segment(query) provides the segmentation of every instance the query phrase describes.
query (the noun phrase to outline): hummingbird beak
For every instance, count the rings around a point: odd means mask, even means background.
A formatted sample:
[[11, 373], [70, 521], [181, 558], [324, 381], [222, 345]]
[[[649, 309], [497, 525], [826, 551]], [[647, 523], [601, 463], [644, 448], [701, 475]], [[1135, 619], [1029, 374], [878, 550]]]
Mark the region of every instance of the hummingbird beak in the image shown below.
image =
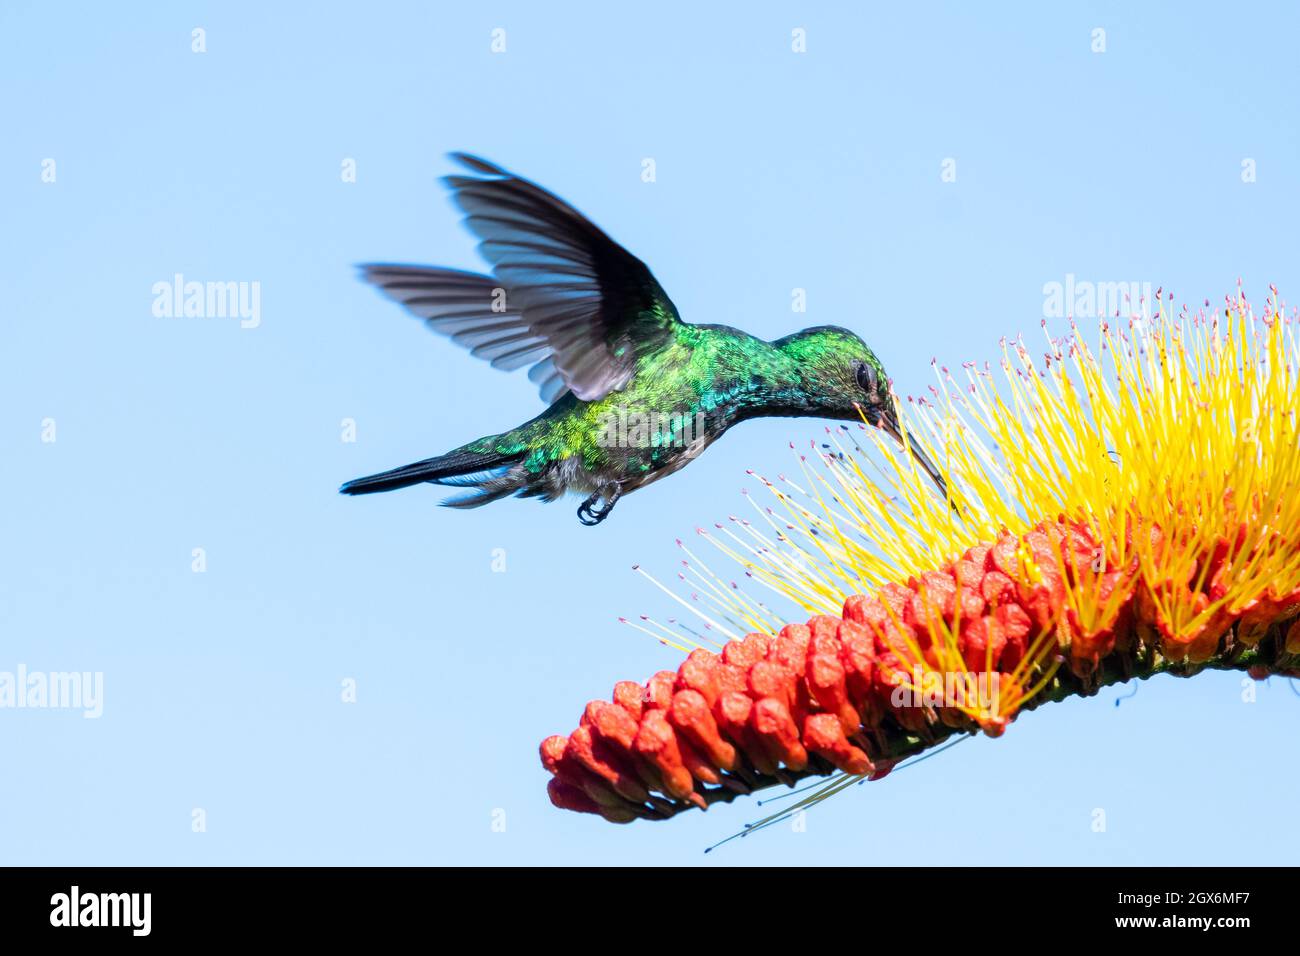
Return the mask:
[[[913, 459], [929, 477], [935, 485], [941, 497], [947, 499], [948, 495], [947, 485], [938, 468], [920, 448], [915, 441], [909, 441], [906, 446]], [[876, 424], [902, 446], [904, 444], [903, 437], [896, 415], [892, 407], [886, 406], [878, 409]]]

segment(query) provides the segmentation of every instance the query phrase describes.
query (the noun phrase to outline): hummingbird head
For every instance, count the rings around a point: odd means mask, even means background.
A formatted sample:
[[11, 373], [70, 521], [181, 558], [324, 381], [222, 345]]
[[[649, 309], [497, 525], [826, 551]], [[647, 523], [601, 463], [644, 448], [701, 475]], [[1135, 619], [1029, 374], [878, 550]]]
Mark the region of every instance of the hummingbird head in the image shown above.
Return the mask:
[[[847, 420], [865, 420], [869, 424], [880, 428], [902, 445], [903, 436], [897, 415], [889, 379], [881, 362], [870, 348], [855, 333], [842, 328], [826, 326], [807, 329], [779, 340], [775, 344], [797, 362], [813, 414], [823, 417]], [[939, 470], [913, 441], [906, 444], [912, 456], [935, 484], [941, 494], [946, 496], [946, 484]]]

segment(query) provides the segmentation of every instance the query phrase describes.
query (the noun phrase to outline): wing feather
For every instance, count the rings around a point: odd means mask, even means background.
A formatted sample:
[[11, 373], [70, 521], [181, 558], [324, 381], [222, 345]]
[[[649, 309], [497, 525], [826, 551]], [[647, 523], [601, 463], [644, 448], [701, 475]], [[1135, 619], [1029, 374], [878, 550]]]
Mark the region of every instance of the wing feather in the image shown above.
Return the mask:
[[451, 269], [393, 264], [363, 265], [363, 276], [438, 332], [499, 368], [512, 370], [532, 363], [529, 376], [549, 403], [570, 389], [582, 400], [595, 400], [627, 384], [640, 357], [663, 343], [680, 320], [677, 311], [646, 266], [564, 201], [543, 188], [479, 157], [455, 153], [453, 158], [475, 175], [456, 174], [444, 178], [493, 272], [491, 277]]

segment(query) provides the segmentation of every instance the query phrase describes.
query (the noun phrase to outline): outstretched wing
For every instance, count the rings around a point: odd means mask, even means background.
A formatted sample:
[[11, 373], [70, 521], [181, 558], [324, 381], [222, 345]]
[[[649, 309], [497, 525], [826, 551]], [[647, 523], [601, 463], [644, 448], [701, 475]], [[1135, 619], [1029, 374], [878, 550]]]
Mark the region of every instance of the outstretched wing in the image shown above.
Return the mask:
[[506, 291], [498, 280], [488, 276], [444, 268], [394, 264], [369, 264], [361, 267], [365, 278], [426, 322], [433, 331], [449, 336], [453, 342], [469, 349], [472, 355], [488, 360], [493, 367], [510, 371], [532, 363], [529, 376], [538, 386], [543, 401], [550, 404], [569, 388], [555, 366], [551, 350], [544, 338], [530, 331], [519, 307], [508, 303]]
[[492, 265], [493, 278], [442, 268], [380, 264], [362, 266], [364, 277], [426, 321], [427, 325], [500, 368], [509, 370], [532, 364], [529, 375], [549, 403], [569, 389], [581, 400], [593, 401], [627, 384], [640, 356], [661, 346], [680, 320], [676, 309], [647, 267], [567, 203], [540, 187], [482, 159], [455, 153], [454, 157], [475, 174], [445, 177], [471, 231], [480, 238], [479, 250]]

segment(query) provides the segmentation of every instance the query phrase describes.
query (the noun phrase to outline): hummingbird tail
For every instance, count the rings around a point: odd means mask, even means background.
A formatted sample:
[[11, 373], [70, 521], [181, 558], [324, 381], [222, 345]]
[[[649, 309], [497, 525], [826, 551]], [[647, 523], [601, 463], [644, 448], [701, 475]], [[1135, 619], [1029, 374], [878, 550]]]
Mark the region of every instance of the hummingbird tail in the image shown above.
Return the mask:
[[447, 454], [347, 482], [340, 487], [340, 493], [351, 495], [369, 494], [394, 490], [421, 483], [430, 483], [460, 486], [481, 486], [491, 481], [499, 481], [501, 474], [517, 461], [519, 456], [504, 455], [493, 452], [476, 452], [459, 449]]

